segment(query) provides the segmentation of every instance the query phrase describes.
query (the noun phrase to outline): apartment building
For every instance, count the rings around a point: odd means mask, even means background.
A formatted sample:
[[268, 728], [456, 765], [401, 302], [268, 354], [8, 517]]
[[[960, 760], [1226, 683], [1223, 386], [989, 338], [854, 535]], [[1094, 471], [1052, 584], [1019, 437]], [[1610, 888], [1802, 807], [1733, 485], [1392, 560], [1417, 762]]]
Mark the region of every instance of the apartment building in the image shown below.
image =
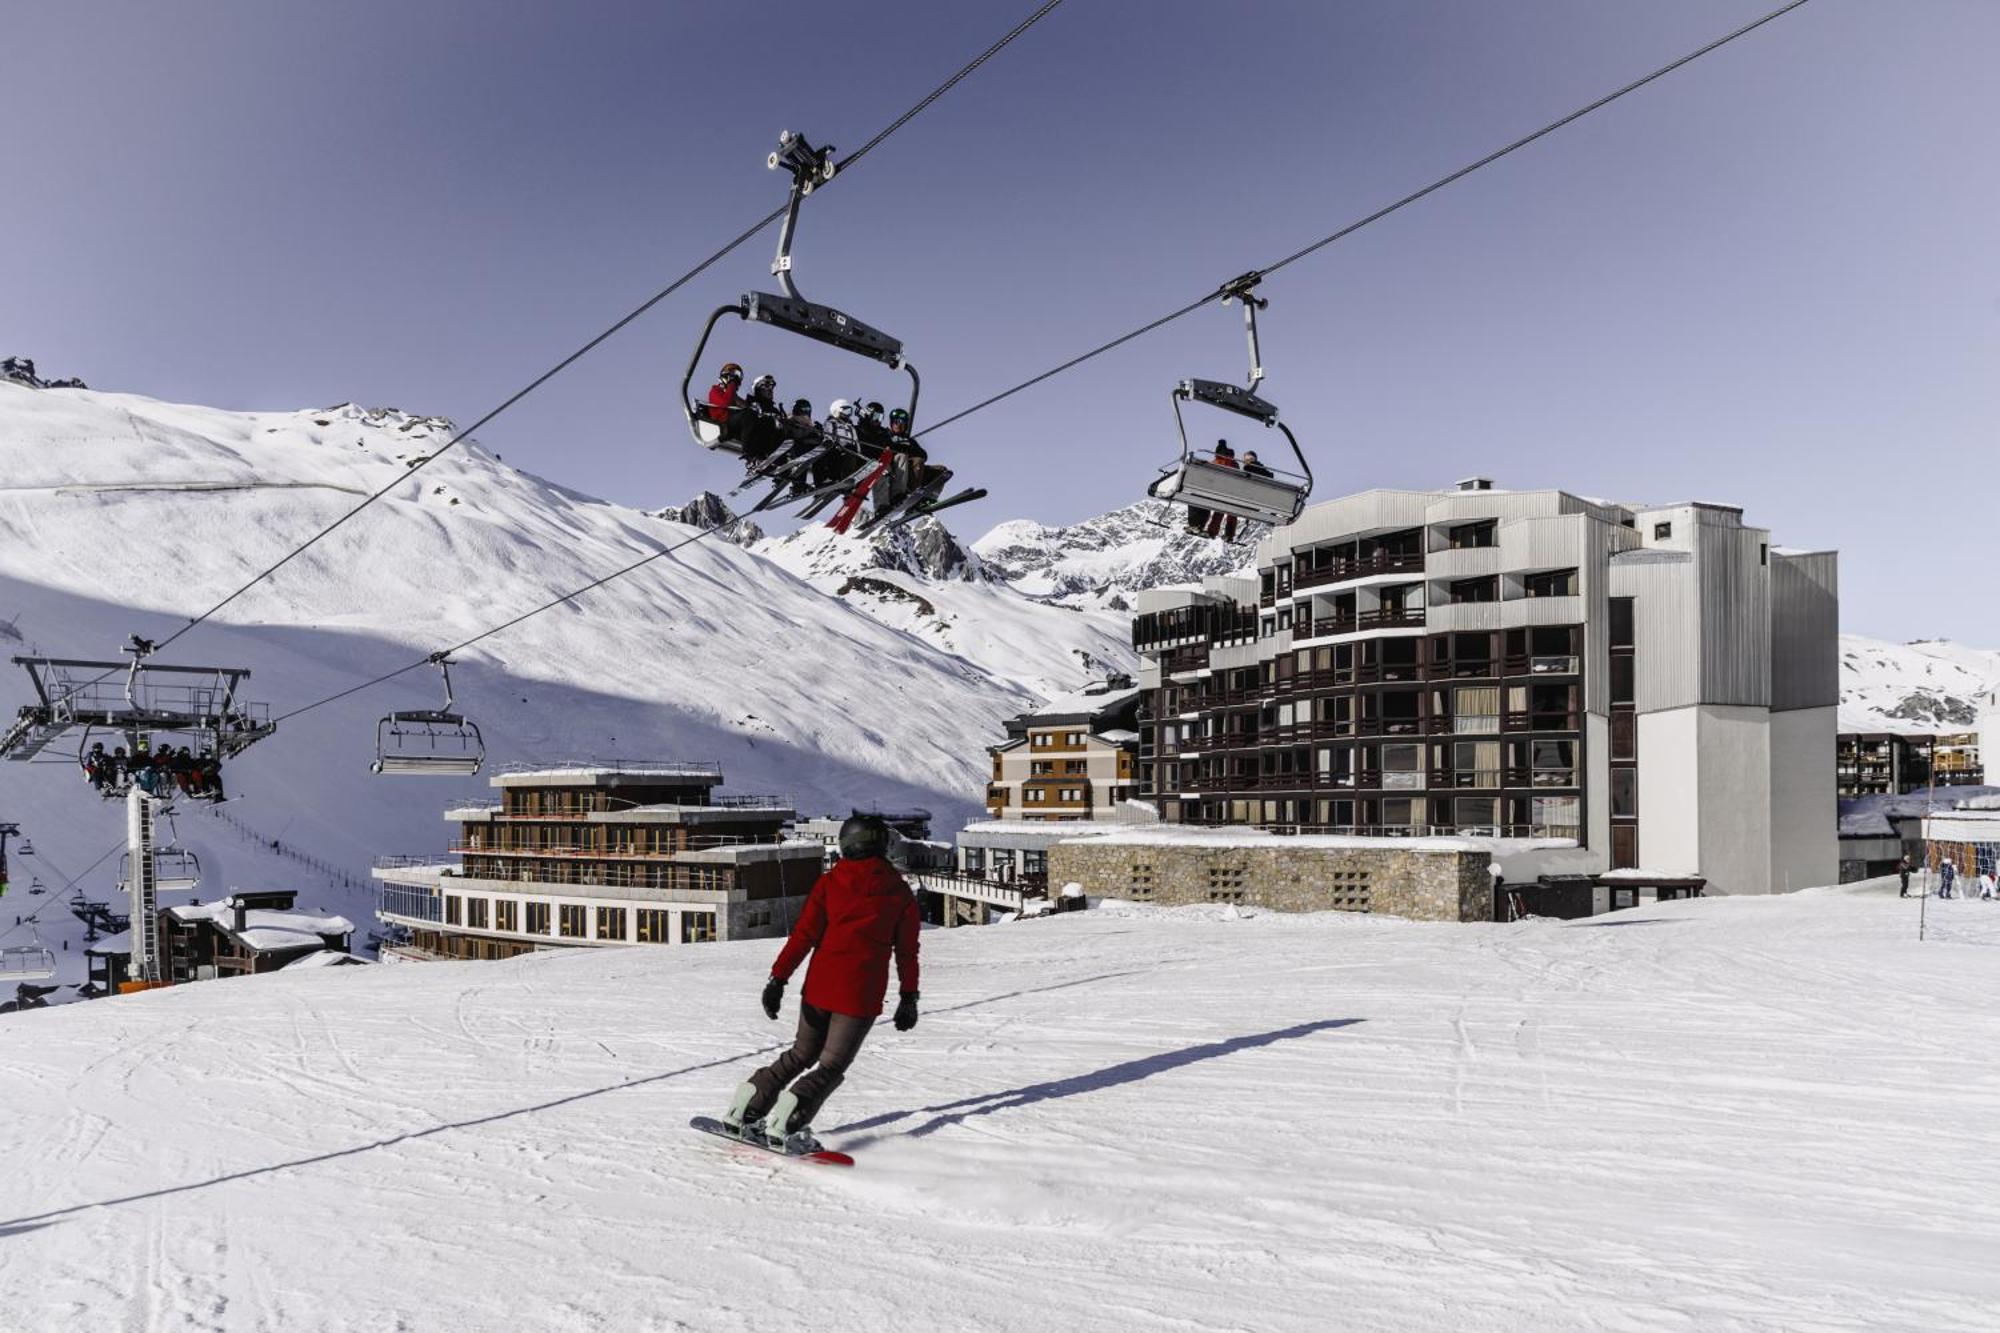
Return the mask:
[[987, 810], [994, 818], [1039, 821], [1085, 821], [1103, 816], [1119, 802], [1135, 798], [1139, 789], [1138, 754], [1140, 736], [1134, 725], [1141, 691], [1129, 677], [1113, 676], [1008, 721], [1009, 740], [990, 749], [992, 772], [986, 795]]
[[1837, 786], [1841, 799], [1906, 793], [1931, 786], [1948, 787], [1979, 785], [1984, 779], [1979, 731], [1949, 733], [1841, 732], [1837, 738]]
[[541, 948], [686, 943], [782, 935], [788, 930], [821, 868], [820, 843], [786, 836], [793, 808], [771, 797], [715, 795], [723, 773], [713, 764], [669, 762], [578, 765], [505, 772], [491, 779], [500, 800], [444, 811], [459, 833], [445, 855], [383, 857], [372, 872], [381, 883], [378, 916], [397, 937], [380, 951], [384, 959], [503, 958]]
[[1141, 593], [1133, 644], [1150, 662], [1140, 678], [1140, 781], [1165, 821], [1385, 837], [1450, 834], [1575, 840], [1602, 867], [1705, 876], [1716, 892], [1761, 892], [1835, 881], [1837, 555], [1782, 550], [1731, 506], [1691, 502], [1647, 508], [1550, 491], [1505, 492], [1475, 478], [1447, 491], [1371, 491], [1315, 506], [1259, 542], [1256, 579], [1209, 579], [1201, 589]]

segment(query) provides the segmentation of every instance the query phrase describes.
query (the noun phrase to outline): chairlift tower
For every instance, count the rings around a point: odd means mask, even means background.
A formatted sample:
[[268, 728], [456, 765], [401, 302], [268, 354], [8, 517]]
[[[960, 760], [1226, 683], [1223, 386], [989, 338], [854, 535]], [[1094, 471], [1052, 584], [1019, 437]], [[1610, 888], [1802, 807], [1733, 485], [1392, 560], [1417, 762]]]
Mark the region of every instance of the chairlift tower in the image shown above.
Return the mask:
[[[28, 671], [36, 698], [0, 736], [0, 759], [27, 763], [64, 736], [79, 733], [78, 761], [81, 768], [92, 731], [104, 731], [121, 738], [133, 755], [153, 746], [153, 737], [177, 734], [192, 737], [220, 764], [276, 730], [266, 706], [245, 702], [239, 695], [249, 669], [155, 664], [147, 661], [154, 649], [152, 642], [135, 636], [125, 650], [130, 662], [16, 656], [11, 660]], [[154, 794], [132, 782], [125, 793], [131, 942], [130, 988], [143, 989], [164, 983], [156, 910], [159, 885], [155, 832], [158, 811], [172, 802], [171, 791]]]

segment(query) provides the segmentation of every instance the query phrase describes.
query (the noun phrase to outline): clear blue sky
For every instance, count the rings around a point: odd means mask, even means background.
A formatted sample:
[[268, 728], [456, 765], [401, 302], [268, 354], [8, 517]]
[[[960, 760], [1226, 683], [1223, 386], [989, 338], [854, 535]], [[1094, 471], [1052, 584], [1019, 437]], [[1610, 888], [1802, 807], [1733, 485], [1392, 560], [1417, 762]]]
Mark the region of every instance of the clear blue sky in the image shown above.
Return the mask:
[[[1469, 473], [1617, 498], [1737, 502], [1784, 544], [1841, 548], [1847, 629], [2000, 642], [1999, 253], [1997, 246], [2000, 7], [1987, 0], [1816, 0], [1797, 13], [1271, 280], [1266, 387], [1308, 443], [1324, 497], [1372, 486], [1437, 486]], [[762, 158], [784, 126], [851, 148], [1030, 8], [1006, 3], [733, 3], [303, 0], [73, 0], [8, 8], [0, 57], [0, 118], [11, 139], [0, 192], [0, 347], [102, 387], [225, 406], [275, 408], [358, 400], [472, 419], [781, 199]], [[1765, 10], [1764, 0], [1574, 0], [1069, 3], [810, 204], [797, 255], [802, 289], [904, 337], [933, 420], [1287, 251]], [[1165, 391], [1181, 376], [1241, 373], [1236, 315], [1216, 307], [931, 438], [933, 451], [994, 496], [956, 521], [968, 534], [1009, 516], [1069, 521], [1132, 500], [1174, 447]], [[705, 311], [769, 280], [762, 238], [480, 435], [511, 461], [595, 494], [655, 505], [731, 480], [730, 468], [687, 442], [674, 385]], [[766, 337], [717, 348], [817, 401], [891, 387], [868, 363]]]

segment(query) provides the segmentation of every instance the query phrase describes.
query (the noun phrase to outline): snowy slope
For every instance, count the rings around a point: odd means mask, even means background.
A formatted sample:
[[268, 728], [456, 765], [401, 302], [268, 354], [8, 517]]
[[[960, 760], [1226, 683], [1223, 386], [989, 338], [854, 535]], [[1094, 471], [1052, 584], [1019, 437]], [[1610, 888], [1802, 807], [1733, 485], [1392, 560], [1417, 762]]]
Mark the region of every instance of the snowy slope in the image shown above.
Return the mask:
[[[477, 647], [453, 670], [460, 707], [484, 727], [494, 762], [614, 756], [719, 760], [733, 790], [787, 793], [810, 813], [862, 802], [929, 805], [947, 832], [976, 811], [989, 745], [1008, 716], [1093, 674], [1085, 655], [1117, 652], [1124, 634], [1073, 612], [1036, 606], [1001, 586], [966, 586], [949, 635], [862, 610], [722, 538], [703, 541]], [[0, 386], [0, 624], [6, 650], [113, 659], [129, 633], [161, 637], [450, 438], [449, 422], [385, 410], [234, 413], [113, 393]], [[453, 450], [175, 646], [166, 660], [250, 666], [252, 695], [281, 712], [325, 697], [502, 621], [695, 532], [694, 528], [576, 493], [506, 465], [472, 443]], [[437, 816], [452, 798], [484, 792], [484, 782], [370, 777], [375, 720], [392, 708], [436, 706], [437, 677], [418, 673], [293, 719], [232, 767], [233, 811], [253, 832], [218, 831], [206, 847], [220, 867], [203, 891], [296, 884], [314, 905], [366, 922], [365, 870], [375, 855], [441, 849], [448, 830]], [[43, 765], [0, 764], [0, 818], [18, 821], [52, 865], [77, 874], [120, 836], [122, 813], [91, 799], [79, 774], [51, 753]], [[10, 666], [0, 681], [0, 712], [26, 701], [26, 677]], [[109, 895], [116, 859], [86, 880], [92, 897]], [[337, 868], [309, 875], [301, 854]], [[274, 838], [291, 856], [256, 851]], [[183, 818], [185, 836], [208, 821]]]
[[1199, 582], [1203, 577], [1241, 573], [1254, 566], [1253, 531], [1245, 530], [1246, 543], [1233, 546], [1184, 531], [1184, 511], [1163, 502], [1148, 500], [1068, 526], [1050, 526], [1024, 519], [1002, 523], [973, 543], [973, 549], [994, 576], [1008, 580], [1023, 591], [1081, 607], [1128, 611], [1135, 593], [1149, 588]]
[[1977, 718], [1977, 697], [2000, 686], [2000, 651], [1975, 649], [1940, 639], [1897, 644], [1844, 633], [1841, 637], [1841, 731], [1925, 733], [1971, 729]]
[[1040, 589], [999, 579], [980, 557], [965, 552], [937, 520], [921, 520], [902, 532], [878, 533], [863, 541], [846, 540], [817, 525], [756, 544], [752, 549], [865, 614], [974, 663], [989, 674], [1047, 698], [1069, 692], [1083, 680], [1136, 669], [1139, 660], [1130, 643], [1130, 614], [1092, 606], [1068, 605], [1036, 595]]
[[511, 962], [342, 969], [215, 983], [4, 1020], [0, 1312], [20, 1329], [821, 1330], [1376, 1330], [1986, 1331], [2000, 1321], [2000, 1159], [1993, 1153], [2000, 907], [1930, 902], [1931, 943], [1915, 942], [1915, 910], [1886, 882], [1784, 896], [1683, 902], [1575, 924], [1424, 925], [1383, 919], [1130, 909], [924, 936], [924, 1021], [909, 1035], [877, 1030], [822, 1120], [827, 1139], [857, 1155], [852, 1171], [779, 1163], [683, 1130], [777, 1048], [786, 1031], [756, 1011], [769, 943], [536, 955]]

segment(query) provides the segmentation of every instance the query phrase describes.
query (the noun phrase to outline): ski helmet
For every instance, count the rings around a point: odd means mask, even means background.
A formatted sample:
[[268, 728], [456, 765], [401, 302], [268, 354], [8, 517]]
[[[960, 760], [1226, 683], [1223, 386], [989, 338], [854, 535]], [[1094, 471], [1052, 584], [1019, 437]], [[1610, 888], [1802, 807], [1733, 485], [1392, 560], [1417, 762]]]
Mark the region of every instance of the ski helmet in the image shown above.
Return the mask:
[[794, 401], [791, 408], [792, 415], [811, 415], [813, 409], [811, 401], [802, 397]]
[[842, 399], [835, 399], [830, 405], [828, 413], [829, 419], [848, 420], [852, 417], [853, 406], [850, 400]]
[[871, 401], [864, 405], [861, 414], [863, 418], [871, 421], [879, 419], [883, 415], [884, 408], [881, 403]]
[[769, 389], [775, 392], [776, 380], [774, 375], [766, 373], [759, 376], [753, 384], [753, 392]]
[[731, 362], [723, 364], [719, 373], [719, 379], [740, 381], [743, 377], [743, 369], [736, 363]]
[[839, 848], [842, 859], [855, 860], [885, 856], [889, 845], [887, 824], [877, 815], [855, 814], [842, 823], [839, 835]]
[[900, 407], [890, 412], [889, 419], [892, 424], [900, 422], [906, 424], [910, 421], [910, 415], [908, 411]]

